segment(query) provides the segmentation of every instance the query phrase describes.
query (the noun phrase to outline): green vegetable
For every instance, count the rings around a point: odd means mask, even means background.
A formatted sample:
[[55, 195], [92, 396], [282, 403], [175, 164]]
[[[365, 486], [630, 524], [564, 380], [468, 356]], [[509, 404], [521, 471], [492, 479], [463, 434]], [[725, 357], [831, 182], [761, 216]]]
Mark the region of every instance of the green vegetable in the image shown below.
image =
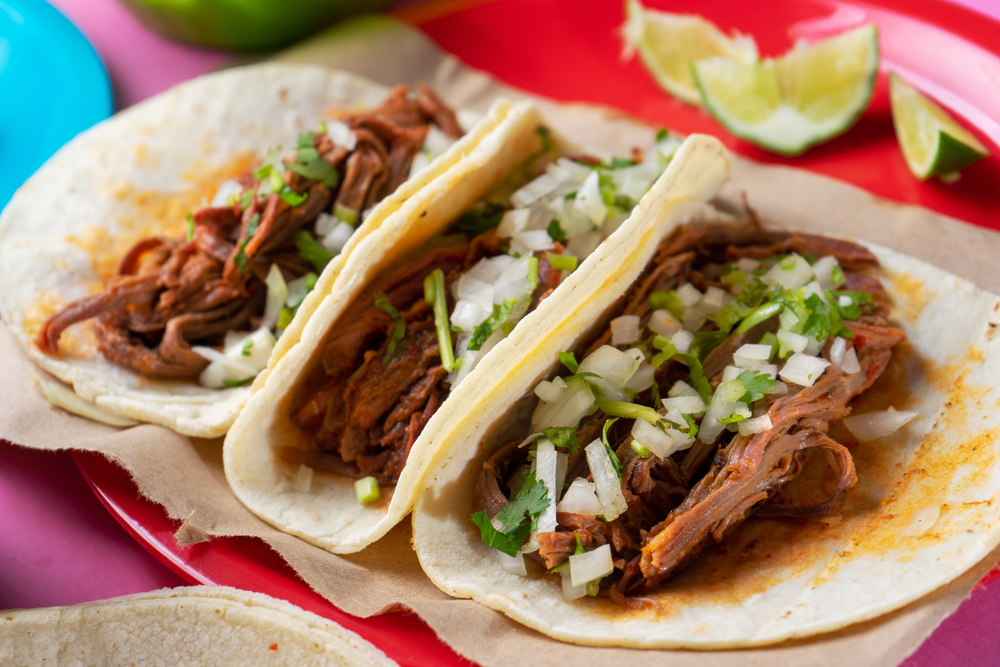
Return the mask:
[[296, 161], [285, 165], [286, 169], [299, 174], [308, 179], [322, 182], [329, 188], [335, 188], [339, 182], [339, 173], [319, 155], [314, 146], [315, 136], [313, 132], [307, 132], [299, 136]]
[[648, 458], [652, 455], [651, 451], [636, 440], [633, 439], [630, 444], [631, 448], [636, 454], [642, 458]]
[[468, 350], [472, 351], [480, 350], [482, 346], [490, 336], [507, 322], [517, 301], [505, 298], [502, 304], [494, 304], [492, 314], [485, 320], [475, 327], [472, 337], [468, 345]]
[[613, 179], [610, 174], [599, 172], [598, 176], [599, 188], [603, 201], [606, 206], [610, 207], [615, 205], [615, 185]]
[[723, 418], [719, 418], [717, 421], [722, 424], [728, 424], [742, 422], [748, 418], [744, 416], [736, 413], [734, 413], [729, 417]]
[[602, 398], [596, 398], [595, 403], [599, 409], [609, 416], [632, 419], [636, 419], [641, 418], [653, 424], [657, 424], [662, 419], [662, 415], [656, 412], [653, 408], [638, 404], [607, 400]]
[[768, 392], [777, 385], [776, 381], [770, 378], [770, 376], [759, 371], [751, 370], [744, 370], [736, 378], [745, 386], [746, 392], [739, 400], [749, 404], [761, 399]]
[[293, 319], [296, 312], [296, 309], [285, 307], [280, 312], [278, 321], [276, 325], [276, 329], [282, 330], [286, 329]]
[[687, 429], [682, 428], [678, 429], [683, 432], [686, 431], [688, 435], [688, 437], [693, 438], [697, 435], [699, 429], [697, 424], [694, 419], [690, 414], [683, 414], [682, 416], [685, 421], [687, 425]]
[[706, 356], [728, 338], [728, 332], [719, 330], [721, 331], [714, 331], [695, 333], [691, 345], [689, 352], [700, 360], [704, 360]]
[[665, 128], [660, 128], [656, 135], [656, 140], [658, 143], [663, 141], [669, 137], [669, 131]]
[[529, 258], [528, 275], [528, 279], [529, 287], [532, 291], [536, 289], [540, 283], [538, 272], [538, 259], [535, 255]]
[[544, 156], [556, 150], [556, 144], [551, 135], [551, 131], [547, 127], [539, 125], [535, 128], [535, 132], [538, 136], [541, 143], [540, 148], [523, 160], [520, 166], [520, 170], [524, 179], [529, 180], [533, 178], [533, 174], [531, 168], [535, 161]]
[[575, 375], [579, 370], [579, 364], [576, 360], [574, 353], [570, 352], [560, 352], [559, 355], [560, 362]]
[[378, 482], [374, 476], [368, 476], [356, 481], [354, 486], [357, 497], [360, 502], [367, 504], [375, 502], [380, 499], [380, 490]]
[[488, 201], [485, 205], [468, 210], [461, 215], [457, 223], [458, 229], [467, 236], [470, 240], [498, 226], [506, 210], [504, 206]]
[[445, 370], [450, 372], [454, 369], [455, 361], [447, 309], [447, 300], [444, 283], [444, 275], [441, 269], [436, 269], [426, 277], [424, 282], [425, 300], [433, 308], [442, 364]]
[[[574, 535], [576, 540], [576, 546], [573, 555], [578, 555], [586, 551], [582, 544], [578, 533], [574, 531]], [[565, 567], [568, 567], [569, 563], [568, 559], [566, 561], [550, 570], [550, 573], [556, 573], [560, 571]]]
[[720, 331], [729, 332], [736, 323], [750, 314], [753, 309], [736, 300], [729, 302], [720, 309], [716, 316], [716, 322]]
[[756, 308], [745, 317], [735, 332], [740, 335], [751, 329], [755, 326], [780, 313], [784, 308], [783, 304], [777, 302], [771, 301]]
[[649, 297], [650, 306], [654, 309], [667, 309], [677, 320], [682, 319], [683, 315], [683, 307], [674, 290], [664, 291], [653, 292]]
[[333, 210], [333, 215], [340, 220], [353, 226], [357, 221], [359, 212], [356, 209], [336, 203]]
[[310, 272], [305, 274], [307, 287], [310, 291], [314, 289], [317, 283], [318, 279], [318, 275], [314, 273]]
[[279, 192], [280, 199], [292, 207], [298, 206], [304, 202], [307, 199], [308, 193], [298, 194], [294, 193], [291, 189], [286, 186]]
[[250, 356], [252, 350], [253, 344], [253, 340], [249, 338], [244, 342], [241, 351], [242, 356]]
[[548, 439], [556, 448], [561, 447], [565, 448], [571, 453], [577, 452], [579, 448], [575, 427], [548, 427], [540, 430], [540, 435], [533, 441], [536, 442], [544, 438]]
[[610, 427], [619, 419], [616, 418], [605, 421], [602, 432], [602, 443], [620, 481], [621, 477], [622, 466], [613, 448], [609, 442], [607, 435]]
[[300, 258], [311, 263], [315, 267], [318, 272], [322, 272], [325, 267], [335, 256], [318, 243], [308, 231], [304, 230], [300, 230], [296, 235], [296, 245]]
[[530, 532], [536, 528], [538, 516], [550, 505], [547, 488], [543, 481], [535, 479], [535, 473], [531, 471], [516, 496], [501, 509], [495, 518], [506, 528], [502, 532], [496, 529], [484, 510], [471, 515], [470, 520], [479, 527], [483, 543], [514, 558]]
[[705, 376], [703, 368], [699, 359], [691, 354], [677, 354], [676, 356], [685, 361], [689, 367], [691, 386], [700, 394], [707, 404], [710, 402], [713, 392], [707, 377]]
[[234, 262], [238, 273], [244, 273], [247, 267], [249, 260], [245, 253], [245, 248], [247, 244], [256, 232], [260, 218], [259, 214], [254, 214], [247, 225], [244, 237], [240, 242]]
[[394, 323], [394, 329], [389, 339], [389, 343], [386, 354], [383, 359], [383, 364], [387, 364], [395, 353], [397, 348], [398, 342], [402, 340], [405, 334], [406, 326], [398, 310], [391, 304], [384, 292], [378, 292], [375, 296], [374, 301], [375, 305], [387, 313]]
[[193, 239], [195, 227], [195, 224], [192, 213], [187, 213], [187, 241], [191, 242]]
[[557, 242], [561, 242], [565, 241], [566, 237], [565, 231], [562, 228], [558, 219], [552, 219], [549, 223], [547, 229], [548, 234], [553, 241]]
[[831, 273], [831, 282], [834, 287], [841, 285], [846, 281], [845, 275], [842, 269], [838, 266], [834, 266]]
[[743, 285], [747, 283], [748, 279], [747, 275], [738, 269], [733, 269], [723, 274], [722, 279], [723, 283], [733, 286]]
[[569, 255], [557, 255], [546, 251], [546, 256], [551, 267], [556, 270], [565, 270], [572, 271], [576, 269], [577, 265], [577, 257]]
[[228, 387], [238, 387], [247, 385], [253, 382], [256, 377], [251, 377], [243, 380], [225, 379], [223, 380], [223, 384]]
[[[874, 302], [872, 294], [867, 292], [851, 291], [826, 291], [827, 298], [830, 302], [837, 310], [842, 319], [853, 321], [862, 315], [861, 303], [867, 304], [870, 308], [874, 308]], [[839, 296], [847, 296], [851, 298], [852, 304], [848, 306], [839, 306]]]
[[[667, 342], [666, 346], [662, 348], [662, 352], [655, 355], [650, 362], [653, 367], [658, 369], [661, 365], [676, 355], [677, 351], [676, 347], [671, 343]], [[657, 341], [654, 340], [654, 347]], [[658, 336], [657, 338], [662, 338]]]

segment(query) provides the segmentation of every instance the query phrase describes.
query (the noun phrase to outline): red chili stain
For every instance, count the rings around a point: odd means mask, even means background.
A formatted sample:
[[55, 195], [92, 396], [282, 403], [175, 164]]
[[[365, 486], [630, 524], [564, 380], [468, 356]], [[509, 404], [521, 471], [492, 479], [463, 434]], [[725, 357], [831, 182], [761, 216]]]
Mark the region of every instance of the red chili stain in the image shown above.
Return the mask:
[[277, 643], [270, 645], [270, 650], [276, 650], [278, 649], [278, 645]]

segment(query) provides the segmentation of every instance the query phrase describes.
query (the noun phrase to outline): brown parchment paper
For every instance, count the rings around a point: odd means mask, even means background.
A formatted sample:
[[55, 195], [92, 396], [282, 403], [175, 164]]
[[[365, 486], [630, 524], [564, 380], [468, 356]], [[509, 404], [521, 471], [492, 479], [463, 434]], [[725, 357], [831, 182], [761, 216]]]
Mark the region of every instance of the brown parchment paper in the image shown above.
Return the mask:
[[[403, 606], [416, 612], [458, 653], [487, 667], [521, 665], [526, 659], [541, 667], [602, 665], [628, 661], [630, 665], [768, 666], [780, 663], [786, 667], [840, 665], [848, 655], [854, 667], [888, 667], [900, 664], [966, 596], [1000, 557], [1000, 549], [955, 582], [892, 614], [833, 633], [761, 649], [706, 652], [641, 650], [581, 647], [555, 642], [471, 601], [451, 599], [434, 587], [421, 571], [409, 543], [409, 527], [406, 521], [381, 540], [355, 556], [335, 556], [270, 527], [243, 507], [226, 485], [221, 462], [221, 441], [193, 441], [157, 426], [144, 425], [122, 430], [91, 422], [52, 407], [34, 387], [25, 357], [11, 334], [0, 325], [0, 439], [38, 449], [79, 449], [101, 452], [127, 470], [143, 495], [163, 506], [170, 517], [182, 522], [176, 536], [182, 545], [207, 540], [214, 536], [242, 535], [259, 537], [278, 552], [312, 588], [343, 610], [362, 617]], [[919, 209], [883, 201], [857, 188], [800, 170], [759, 165], [735, 157], [732, 177], [719, 202], [740, 210], [743, 192], [760, 215], [790, 226], [858, 237], [894, 248], [944, 268], [991, 292], [1000, 292], [1000, 274], [991, 270], [993, 259], [1000, 250], [1000, 235]], [[339, 26], [277, 57], [282, 61], [320, 64], [352, 71], [386, 84], [428, 82], [454, 107], [484, 110], [495, 96], [528, 97], [466, 68], [442, 53], [418, 31], [386, 18], [367, 17]], [[560, 106], [543, 102], [543, 110], [553, 127], [580, 144], [623, 154], [649, 136], [650, 129], [612, 112], [581, 106]]]

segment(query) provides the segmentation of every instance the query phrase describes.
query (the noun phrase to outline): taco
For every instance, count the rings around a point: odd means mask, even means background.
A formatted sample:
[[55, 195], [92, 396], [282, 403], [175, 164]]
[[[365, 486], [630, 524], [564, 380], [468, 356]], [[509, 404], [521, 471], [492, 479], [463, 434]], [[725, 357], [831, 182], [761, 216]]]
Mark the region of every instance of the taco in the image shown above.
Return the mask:
[[660, 184], [674, 192], [667, 205], [646, 218], [633, 218], [583, 264], [589, 282], [534, 316], [534, 354], [513, 361], [499, 380], [510, 384], [447, 436], [413, 512], [413, 541], [422, 568], [443, 591], [474, 599], [558, 640], [595, 645], [708, 648], [759, 645], [832, 630], [891, 611], [949, 582], [986, 556], [1000, 541], [993, 460], [998, 452], [995, 375], [1000, 359], [991, 321], [1000, 299], [923, 263], [871, 244], [768, 227], [753, 218], [737, 220], [688, 199], [670, 181], [688, 169], [701, 174], [709, 198], [729, 171], [723, 148], [714, 140], [694, 136], [681, 148]]
[[521, 102], [469, 154], [405, 204], [398, 219], [387, 221], [359, 245], [303, 332], [301, 341], [277, 363], [225, 440], [224, 460], [227, 477], [237, 496], [254, 512], [278, 527], [335, 552], [356, 552], [385, 533], [409, 511], [414, 491], [441, 439], [481, 396], [490, 393], [496, 364], [531, 351], [517, 343], [519, 331], [530, 328], [534, 310], [558, 296], [560, 284], [606, 237], [645, 206], [643, 196], [665, 167], [679, 142], [664, 133], [627, 158], [604, 160], [581, 154], [545, 126], [533, 106]]
[[250, 393], [247, 385], [264, 369], [276, 344], [279, 354], [293, 343], [302, 324], [290, 326], [296, 309], [304, 321], [318, 300], [306, 298], [313, 289], [326, 290], [350, 249], [398, 211], [403, 202], [468, 152], [506, 112], [502, 104], [465, 137], [455, 115], [427, 87], [389, 89], [352, 75], [312, 67], [267, 65], [234, 70], [202, 77], [128, 110], [90, 130], [67, 145], [19, 190], [0, 218], [0, 314], [36, 364], [72, 386], [81, 399], [117, 415], [165, 425], [184, 434], [209, 437], [223, 434]]
[[126, 665], [180, 665], [221, 666], [237, 664], [300, 665], [339, 665], [345, 667], [393, 667], [398, 664], [365, 639], [333, 622], [289, 603], [263, 594], [217, 586], [200, 586], [158, 590], [70, 606], [4, 611], [0, 621], [0, 661], [8, 667], [69, 664], [83, 666]]

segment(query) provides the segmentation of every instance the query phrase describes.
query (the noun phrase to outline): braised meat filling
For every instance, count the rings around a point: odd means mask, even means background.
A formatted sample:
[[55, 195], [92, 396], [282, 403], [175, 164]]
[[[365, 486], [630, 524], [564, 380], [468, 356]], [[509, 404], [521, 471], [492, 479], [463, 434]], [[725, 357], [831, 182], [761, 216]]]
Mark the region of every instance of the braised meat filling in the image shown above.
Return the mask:
[[268, 275], [276, 265], [285, 284], [322, 269], [343, 243], [327, 240], [321, 217], [334, 224], [356, 225], [366, 210], [394, 191], [407, 177], [432, 125], [453, 139], [463, 134], [452, 111], [440, 102], [426, 86], [419, 86], [415, 95], [398, 86], [380, 108], [329, 123], [339, 131], [325, 128], [300, 135], [294, 159], [275, 153], [260, 168], [229, 183], [231, 197], [190, 215], [188, 233], [177, 239], [155, 237], [141, 240], [126, 254], [104, 292], [72, 302], [46, 320], [37, 335], [36, 344], [45, 354], [56, 355], [62, 331], [75, 323], [94, 318], [99, 349], [107, 359], [151, 378], [196, 380], [211, 361], [191, 346], [219, 346], [227, 332], [260, 327], [266, 299]]
[[[607, 569], [576, 595], [601, 594], [628, 606], [689, 564], [709, 544], [722, 541], [750, 516], [813, 518], [836, 513], [857, 479], [850, 450], [827, 435], [831, 424], [851, 413], [850, 401], [871, 386], [888, 366], [893, 346], [906, 338], [904, 331], [887, 323], [886, 293], [878, 279], [863, 271], [879, 266], [876, 257], [859, 244], [814, 235], [767, 230], [755, 223], [682, 226], [661, 243], [651, 264], [616, 304], [609, 328], [588, 347], [573, 375], [541, 384], [530, 437], [502, 443], [483, 466], [475, 490], [480, 512], [473, 515], [485, 542], [509, 554], [533, 558], [548, 570], [563, 570], [572, 556], [609, 546]], [[806, 504], [785, 496], [783, 491], [803, 470], [809, 457], [823, 457], [837, 486], [830, 497]], [[545, 503], [542, 481], [547, 474], [557, 489]], [[608, 385], [623, 364], [629, 371]]]

